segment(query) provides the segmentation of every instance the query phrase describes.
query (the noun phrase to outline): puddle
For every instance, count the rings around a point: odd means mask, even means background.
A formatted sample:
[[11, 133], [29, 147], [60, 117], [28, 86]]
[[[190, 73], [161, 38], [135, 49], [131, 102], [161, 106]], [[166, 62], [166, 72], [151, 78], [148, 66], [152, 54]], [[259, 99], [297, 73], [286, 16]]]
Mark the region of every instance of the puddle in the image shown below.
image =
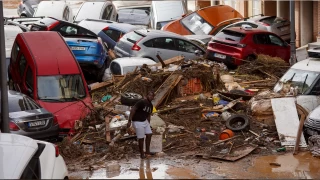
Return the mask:
[[[248, 159], [244, 159], [236, 164], [226, 163], [218, 168], [213, 170], [214, 171], [218, 172], [218, 174], [223, 175], [228, 178], [237, 178], [242, 177], [258, 179], [272, 178], [273, 179], [312, 179], [320, 177], [320, 159], [313, 157], [310, 152], [302, 152], [297, 155], [292, 155], [292, 153], [288, 153], [283, 155], [261, 156], [262, 157], [253, 158], [252, 161]], [[270, 163], [276, 163], [281, 166], [274, 165], [270, 165]]]
[[86, 178], [91, 179], [106, 179], [104, 178], [111, 179], [199, 179], [199, 176], [190, 169], [168, 165], [163, 162], [155, 161], [148, 159], [144, 160], [137, 160], [132, 162], [128, 164], [121, 164], [121, 172], [107, 172], [105, 168], [100, 169], [92, 172], [76, 172], [70, 173], [70, 179], [73, 179], [81, 177], [80, 179]]

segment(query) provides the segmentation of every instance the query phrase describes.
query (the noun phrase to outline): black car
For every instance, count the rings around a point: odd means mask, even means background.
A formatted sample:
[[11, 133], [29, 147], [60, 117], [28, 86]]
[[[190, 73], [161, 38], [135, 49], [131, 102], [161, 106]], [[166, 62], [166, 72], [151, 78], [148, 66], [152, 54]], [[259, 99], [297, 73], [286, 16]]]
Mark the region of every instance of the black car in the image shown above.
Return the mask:
[[41, 0], [22, 0], [19, 5], [17, 9], [17, 14], [21, 17], [33, 17], [35, 11], [37, 7]]
[[93, 36], [97, 37], [97, 35], [93, 32], [89, 30], [77, 25], [66, 21], [60, 20], [51, 17], [47, 17], [33, 23], [30, 28], [30, 31], [55, 31], [59, 32], [62, 36], [75, 35], [86, 35]]
[[10, 122], [9, 123], [10, 132], [16, 134], [27, 136], [36, 139], [48, 139], [57, 138], [59, 134], [59, 126], [57, 120], [52, 113], [48, 112], [47, 110], [43, 108], [32, 99], [26, 95], [18, 92], [9, 90], [8, 93], [9, 117]]

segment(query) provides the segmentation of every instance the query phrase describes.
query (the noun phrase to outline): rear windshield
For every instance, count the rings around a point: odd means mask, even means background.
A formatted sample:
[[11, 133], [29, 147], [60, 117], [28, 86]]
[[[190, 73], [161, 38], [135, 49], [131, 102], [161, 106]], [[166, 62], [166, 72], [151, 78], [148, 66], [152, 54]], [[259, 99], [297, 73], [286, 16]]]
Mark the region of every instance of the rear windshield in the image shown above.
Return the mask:
[[274, 17], [270, 17], [260, 20], [260, 22], [262, 22], [271, 26], [275, 24], [280, 23], [287, 21], [286, 19], [279, 17], [278, 17], [272, 16]]
[[[15, 112], [26, 111], [30, 110], [41, 109], [40, 105], [39, 105], [36, 103], [30, 98], [26, 96], [16, 95], [11, 95], [8, 100], [9, 100], [9, 112]], [[1, 104], [0, 107], [1, 108]], [[1, 113], [1, 110], [0, 111]]]
[[136, 43], [138, 41], [145, 36], [143, 36], [143, 35], [135, 31], [132, 31], [132, 32], [125, 34], [123, 38], [124, 38], [128, 41], [132, 43]]
[[232, 41], [236, 43], [239, 43], [245, 36], [245, 34], [233, 31], [227, 30], [223, 30], [222, 32], [218, 33], [215, 37], [216, 40], [225, 40]]
[[202, 17], [195, 12], [182, 19], [182, 23], [188, 30], [197, 35], [206, 35], [210, 34], [210, 33], [214, 27], [203, 19]]

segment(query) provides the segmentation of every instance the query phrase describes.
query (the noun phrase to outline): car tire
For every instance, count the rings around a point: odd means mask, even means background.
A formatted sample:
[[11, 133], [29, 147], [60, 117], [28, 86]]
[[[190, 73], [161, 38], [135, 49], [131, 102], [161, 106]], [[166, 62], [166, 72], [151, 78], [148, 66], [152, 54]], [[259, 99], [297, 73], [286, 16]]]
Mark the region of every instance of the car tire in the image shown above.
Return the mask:
[[142, 95], [141, 95], [137, 93], [128, 92], [126, 93], [121, 94], [121, 96], [120, 100], [121, 104], [129, 106], [134, 106], [138, 101], [142, 99]]
[[[249, 130], [249, 126], [250, 126], [249, 120], [247, 116], [243, 115], [235, 114], [237, 115], [233, 115], [227, 119], [226, 123], [226, 127], [231, 130], [237, 132], [235, 131]], [[237, 123], [241, 123], [241, 124], [236, 126]]]

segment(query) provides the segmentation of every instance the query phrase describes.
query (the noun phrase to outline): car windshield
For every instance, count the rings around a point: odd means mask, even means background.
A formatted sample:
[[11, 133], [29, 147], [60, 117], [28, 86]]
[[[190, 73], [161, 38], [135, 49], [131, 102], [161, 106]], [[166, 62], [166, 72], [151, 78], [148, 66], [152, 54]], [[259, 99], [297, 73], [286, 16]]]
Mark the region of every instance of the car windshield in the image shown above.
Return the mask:
[[38, 76], [37, 81], [38, 79], [38, 95], [40, 100], [47, 101], [72, 101], [77, 100], [74, 98], [83, 98], [86, 96], [86, 92], [84, 86], [84, 84], [80, 75], [60, 75], [56, 76]]
[[289, 87], [294, 87], [292, 88], [298, 87], [298, 92], [299, 94], [303, 94], [310, 89], [310, 88], [313, 83], [317, 78], [319, 75], [319, 73], [317, 72], [301, 70], [291, 68], [284, 74], [280, 80], [276, 85], [274, 89], [275, 92], [278, 92], [282, 90], [282, 88], [280, 89], [276, 88], [278, 87], [285, 86], [286, 83]]
[[227, 30], [223, 30], [223, 31], [219, 33], [215, 36], [214, 37], [213, 39], [216, 40], [226, 40], [231, 41], [237, 43], [239, 43], [245, 36], [246, 35], [238, 32]]
[[199, 15], [195, 12], [182, 19], [182, 23], [188, 30], [197, 35], [207, 35], [211, 32], [214, 27], [207, 22]]

